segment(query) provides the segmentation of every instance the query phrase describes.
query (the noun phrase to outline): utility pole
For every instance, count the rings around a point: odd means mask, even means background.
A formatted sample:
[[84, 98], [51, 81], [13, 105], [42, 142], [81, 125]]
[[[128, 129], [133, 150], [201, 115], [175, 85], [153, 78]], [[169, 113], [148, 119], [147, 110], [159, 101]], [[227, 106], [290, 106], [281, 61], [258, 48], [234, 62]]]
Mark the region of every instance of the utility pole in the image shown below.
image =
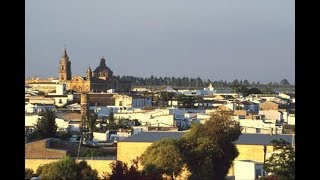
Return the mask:
[[295, 138], [294, 140], [295, 136], [294, 138], [295, 134], [293, 131], [292, 138], [292, 147], [295, 148], [294, 142]]
[[[264, 158], [263, 167], [265, 167], [266, 155], [267, 147], [268, 146], [264, 145], [264, 150], [263, 148], [264, 154]], [[263, 173], [265, 176], [266, 172], [264, 169], [263, 171], [264, 171]]]

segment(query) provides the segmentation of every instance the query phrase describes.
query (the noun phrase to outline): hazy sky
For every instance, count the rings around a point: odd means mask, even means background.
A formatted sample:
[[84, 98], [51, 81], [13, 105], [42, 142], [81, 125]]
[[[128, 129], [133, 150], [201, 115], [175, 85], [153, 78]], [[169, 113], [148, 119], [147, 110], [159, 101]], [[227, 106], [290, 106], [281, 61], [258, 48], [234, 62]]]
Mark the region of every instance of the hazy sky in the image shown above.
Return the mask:
[[97, 0], [93, 1], [81, 0], [26, 0], [26, 9], [25, 43], [26, 51], [26, 76], [51, 77], [58, 77], [58, 64], [64, 48], [64, 44], [67, 43], [67, 51], [71, 61], [72, 75], [84, 75], [88, 66], [95, 70], [102, 56], [106, 58], [107, 65], [112, 69], [115, 75], [132, 75], [141, 77], [156, 76], [181, 76], [198, 77], [214, 80], [225, 80], [230, 81], [236, 78], [262, 82], [279, 81], [284, 78], [288, 79], [290, 83], [294, 83], [295, 69], [295, 5], [293, 0], [152, 0]]

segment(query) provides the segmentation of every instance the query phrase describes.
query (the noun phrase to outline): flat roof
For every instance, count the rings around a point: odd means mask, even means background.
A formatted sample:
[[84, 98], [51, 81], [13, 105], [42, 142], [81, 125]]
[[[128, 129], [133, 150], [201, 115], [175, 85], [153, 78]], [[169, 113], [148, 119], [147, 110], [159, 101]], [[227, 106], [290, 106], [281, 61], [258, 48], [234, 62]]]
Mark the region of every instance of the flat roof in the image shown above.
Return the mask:
[[[274, 139], [279, 139], [281, 138], [290, 143], [291, 143], [292, 139], [292, 135], [290, 134], [275, 134], [271, 136], [268, 134], [241, 134], [239, 138], [235, 143], [236, 144], [258, 145], [272, 145], [271, 141]], [[160, 140], [166, 138], [181, 138], [184, 134], [186, 131], [171, 132], [163, 131], [149, 131], [145, 132], [141, 132], [137, 134], [130, 136], [129, 137], [122, 140], [119, 141], [121, 142], [152, 142]]]
[[183, 131], [172, 132], [160, 131], [148, 131], [146, 132], [141, 132], [137, 134], [130, 136], [129, 137], [122, 140], [119, 141], [121, 142], [152, 142], [167, 138], [181, 138], [185, 132]]

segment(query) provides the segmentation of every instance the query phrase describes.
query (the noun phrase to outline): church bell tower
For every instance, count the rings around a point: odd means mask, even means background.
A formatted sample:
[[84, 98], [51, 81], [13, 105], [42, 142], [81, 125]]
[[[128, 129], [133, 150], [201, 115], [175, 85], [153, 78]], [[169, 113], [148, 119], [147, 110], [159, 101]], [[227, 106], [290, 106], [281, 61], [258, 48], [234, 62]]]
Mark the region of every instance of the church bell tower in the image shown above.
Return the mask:
[[60, 60], [59, 65], [59, 82], [64, 82], [70, 80], [71, 80], [71, 61], [70, 63], [69, 58], [66, 51], [66, 47], [64, 50], [64, 52]]

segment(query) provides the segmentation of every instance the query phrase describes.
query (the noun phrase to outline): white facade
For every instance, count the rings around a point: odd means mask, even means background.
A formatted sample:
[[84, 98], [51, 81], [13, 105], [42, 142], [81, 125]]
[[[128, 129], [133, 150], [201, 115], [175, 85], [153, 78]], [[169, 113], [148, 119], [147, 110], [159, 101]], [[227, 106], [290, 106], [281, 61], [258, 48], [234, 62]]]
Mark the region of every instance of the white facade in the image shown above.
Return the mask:
[[168, 106], [178, 107], [176, 106], [178, 106], [178, 102], [179, 101], [175, 100], [170, 101], [172, 100], [168, 101]]
[[235, 160], [234, 163], [234, 170], [235, 180], [255, 180], [259, 178], [260, 177], [264, 176], [264, 172], [263, 165], [264, 164], [248, 160]]
[[111, 134], [110, 136], [110, 140], [114, 142], [119, 142], [117, 141], [122, 140], [130, 136], [131, 136], [131, 134], [126, 132], [117, 132], [117, 134]]
[[158, 122], [160, 127], [168, 126], [172, 126], [176, 125], [175, 120], [192, 119], [196, 119], [192, 116], [197, 116], [197, 113], [203, 114], [203, 118], [211, 117], [205, 114], [205, 110], [199, 109], [201, 110], [195, 109], [184, 109], [170, 108], [166, 108], [166, 109], [144, 110], [137, 111], [139, 110], [137, 110], [129, 112], [129, 111], [125, 112], [123, 111], [120, 113], [115, 113], [114, 116], [116, 118], [132, 119], [136, 119], [141, 122], [143, 126], [144, 125], [158, 126]]
[[53, 97], [54, 101], [54, 105], [58, 106], [59, 107], [66, 105], [68, 102], [73, 100], [73, 96], [71, 93], [70, 95], [62, 96], [58, 96], [54, 97], [56, 96]]
[[239, 122], [240, 122], [240, 126], [245, 127], [261, 128], [275, 128], [276, 124], [275, 126], [275, 123], [267, 123], [262, 120], [245, 119], [244, 119], [240, 119]]
[[89, 109], [94, 111], [98, 116], [98, 118], [106, 117], [109, 116], [110, 112], [113, 112], [114, 114], [118, 112], [119, 111], [119, 107], [111, 106], [90, 106]]
[[97, 132], [93, 132], [93, 141], [96, 142], [103, 141], [107, 141], [108, 140], [107, 137], [107, 133], [105, 132], [106, 133]]
[[212, 95], [216, 93], [216, 91], [212, 85], [211, 83], [207, 88], [205, 88], [202, 90], [178, 90], [178, 94], [179, 93], [186, 95]]
[[144, 91], [151, 92], [151, 90], [146, 88], [133, 88], [132, 91], [141, 92], [146, 92]]
[[[37, 123], [39, 118], [41, 118], [41, 116], [37, 115], [30, 115], [25, 116], [25, 126], [31, 127], [29, 126], [35, 126]], [[69, 127], [69, 122], [65, 120], [58, 118], [56, 118], [55, 121], [57, 125], [58, 129], [56, 130], [61, 131], [67, 131]]]
[[28, 102], [25, 106], [25, 112], [28, 113], [39, 113], [47, 108], [53, 110], [56, 108], [52, 105], [40, 105], [29, 103]]
[[148, 107], [152, 106], [152, 101], [150, 97], [136, 97], [125, 95], [116, 95], [114, 96], [115, 100], [115, 106], [133, 107], [139, 108], [140, 107]]
[[140, 132], [144, 132], [148, 131], [148, 126], [132, 126], [133, 132], [132, 136], [133, 135], [136, 134]]
[[295, 114], [289, 114], [288, 119], [288, 124], [291, 125], [295, 125]]
[[279, 93], [278, 96], [282, 98], [287, 99], [289, 100], [290, 98], [290, 96], [286, 94], [282, 93]]
[[111, 93], [111, 94], [115, 93], [115, 89], [110, 89], [106, 91], [108, 92], [106, 93]]
[[275, 121], [271, 122], [265, 122], [262, 120], [244, 119], [239, 119], [240, 125], [242, 128], [242, 132], [245, 133], [254, 133], [269, 134], [271, 130], [273, 134], [282, 134], [283, 129], [282, 126], [276, 126]]
[[211, 115], [203, 114], [198, 113], [197, 116], [197, 121], [201, 123], [202, 124], [203, 124], [208, 120], [210, 119]]
[[56, 92], [54, 93], [48, 93], [48, 95], [65, 95], [66, 91], [66, 84], [55, 84], [55, 88]]

